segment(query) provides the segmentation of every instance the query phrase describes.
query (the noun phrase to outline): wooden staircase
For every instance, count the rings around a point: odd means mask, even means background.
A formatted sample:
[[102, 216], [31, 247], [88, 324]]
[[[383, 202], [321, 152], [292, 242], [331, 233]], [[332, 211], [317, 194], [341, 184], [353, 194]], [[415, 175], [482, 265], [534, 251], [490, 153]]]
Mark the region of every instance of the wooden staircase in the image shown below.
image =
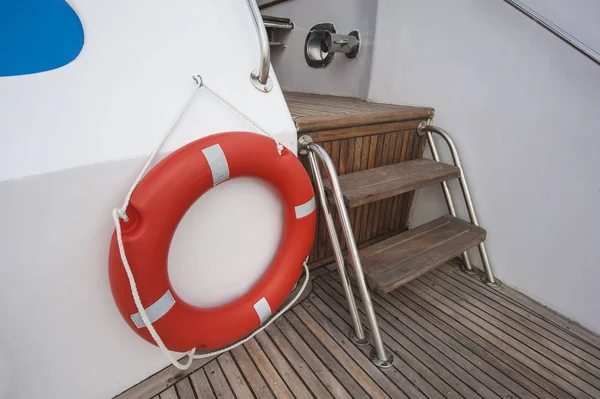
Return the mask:
[[[485, 230], [472, 224], [452, 216], [446, 215], [423, 225], [364, 248], [359, 252], [365, 274], [370, 287], [382, 293], [387, 293], [433, 269], [443, 264], [484, 240], [486, 235]], [[459, 177], [460, 172], [457, 167], [426, 159], [414, 160], [344, 175], [339, 178], [346, 205], [351, 208], [367, 203], [388, 198], [433, 184]], [[324, 181], [329, 195], [331, 195], [330, 181]], [[351, 274], [355, 268], [349, 268]]]
[[[362, 244], [359, 253], [366, 280], [370, 288], [381, 293], [387, 293], [460, 255], [466, 250], [483, 242], [486, 236], [484, 229], [450, 215], [446, 215], [410, 230], [399, 231], [388, 236], [382, 235]], [[391, 123], [413, 123], [412, 127], [431, 116], [432, 109], [369, 103], [357, 99], [296, 93], [288, 93], [286, 97], [300, 132], [316, 132], [312, 138], [331, 139], [336, 137], [336, 132], [342, 132], [347, 136], [354, 133], [358, 138], [364, 130], [374, 131], [373, 125]], [[369, 206], [374, 203], [384, 204], [392, 198], [410, 194], [408, 204], [410, 208], [415, 190], [460, 177], [460, 169], [455, 166], [423, 158], [422, 141], [414, 159], [400, 158], [398, 162], [378, 166], [374, 165], [348, 173], [345, 169], [340, 172], [339, 180], [345, 203], [351, 214], [354, 209]], [[383, 149], [379, 158], [399, 159], [388, 148], [388, 155]], [[324, 183], [328, 196], [332, 201], [332, 190], [330, 181], [325, 178]], [[362, 232], [355, 228], [355, 237], [359, 242]], [[385, 219], [386, 214], [378, 214], [374, 218]], [[354, 274], [354, 267], [348, 267], [350, 274]], [[408, 213], [406, 211], [404, 223], [408, 222]], [[346, 263], [351, 265], [351, 260], [347, 256]], [[395, 151], [407, 152], [399, 147]], [[415, 143], [418, 138], [415, 128]], [[369, 212], [370, 218], [375, 213]]]

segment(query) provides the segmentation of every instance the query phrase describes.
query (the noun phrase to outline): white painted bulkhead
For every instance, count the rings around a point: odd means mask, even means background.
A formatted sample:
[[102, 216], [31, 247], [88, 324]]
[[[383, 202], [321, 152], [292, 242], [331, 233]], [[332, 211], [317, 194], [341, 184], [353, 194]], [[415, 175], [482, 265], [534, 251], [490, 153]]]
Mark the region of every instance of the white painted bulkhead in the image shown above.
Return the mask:
[[[487, 246], [495, 273], [504, 282], [587, 327], [600, 333], [600, 304], [597, 282], [600, 278], [599, 258], [600, 190], [600, 163], [597, 153], [600, 146], [600, 67], [502, 0], [387, 0], [356, 2], [317, 2], [308, 0], [287, 2], [273, 8], [282, 16], [300, 17], [302, 30], [319, 22], [330, 22], [348, 29], [348, 21], [373, 41], [372, 48], [351, 60], [337, 53], [333, 63], [323, 70], [311, 69], [297, 53], [307, 31], [295, 30], [290, 34], [289, 47], [273, 63], [284, 89], [354, 96], [377, 102], [433, 106], [436, 111], [435, 123], [451, 132], [460, 152], [481, 224], [488, 232]], [[600, 9], [597, 2], [586, 0], [522, 0], [600, 53]], [[439, 186], [418, 191], [411, 224], [415, 226], [447, 212]], [[461, 195], [455, 182], [451, 182], [456, 203], [460, 204]], [[376, 11], [376, 21], [370, 21], [367, 6]], [[294, 60], [294, 76], [284, 72]], [[364, 80], [369, 77], [368, 94], [363, 94]], [[368, 61], [371, 69], [365, 72], [362, 68]], [[355, 17], [357, 8], [363, 10], [360, 18]], [[449, 154], [443, 151], [445, 161], [451, 161]], [[474, 250], [472, 259], [480, 259]], [[375, 26], [374, 38], [370, 27]]]
[[[253, 88], [248, 74], [259, 65], [259, 50], [252, 18], [244, 1], [195, 2], [180, 0], [167, 3], [132, 0], [127, 2], [70, 0], [84, 26], [85, 42], [82, 52], [73, 62], [57, 70], [31, 75], [0, 78], [0, 316], [0, 369], [9, 371], [0, 379], [7, 398], [110, 398], [169, 364], [158, 349], [137, 337], [123, 321], [113, 301], [109, 285], [107, 262], [109, 241], [113, 230], [111, 210], [119, 206], [146, 158], [167, 131], [194, 88], [192, 75], [200, 74], [208, 85], [295, 152], [295, 129], [274, 74], [275, 88], [267, 95]], [[266, 184], [247, 179], [223, 183], [196, 203], [178, 229], [170, 254], [170, 275], [179, 294], [196, 305], [212, 306], [231, 300], [250, 288], [266, 268], [277, 247], [281, 230], [281, 206], [273, 191]], [[237, 130], [254, 131], [258, 130], [204, 90], [200, 90], [164, 149], [165, 154], [197, 138], [219, 132]]]
[[[600, 332], [600, 299], [597, 282], [600, 278], [600, 248], [597, 244], [600, 238], [600, 159], [597, 154], [600, 143], [600, 66], [596, 64], [503, 1], [473, 1], [453, 0], [401, 1], [379, 0], [369, 100], [407, 104], [426, 104], [436, 109], [435, 123], [451, 133], [460, 152], [481, 224], [488, 231], [487, 244], [494, 271], [501, 280], [542, 303], [595, 331]], [[432, 187], [418, 192], [412, 224], [418, 225], [446, 211], [440, 187]], [[583, 7], [590, 16], [597, 16], [600, 9], [596, 2], [563, 2], [560, 6], [563, 15], [579, 15]], [[592, 23], [592, 18], [579, 21], [588, 25], [599, 39], [600, 26]], [[453, 184], [455, 200], [462, 198], [457, 184]], [[472, 258], [479, 259], [474, 250]], [[585, 36], [589, 43], [596, 42]]]

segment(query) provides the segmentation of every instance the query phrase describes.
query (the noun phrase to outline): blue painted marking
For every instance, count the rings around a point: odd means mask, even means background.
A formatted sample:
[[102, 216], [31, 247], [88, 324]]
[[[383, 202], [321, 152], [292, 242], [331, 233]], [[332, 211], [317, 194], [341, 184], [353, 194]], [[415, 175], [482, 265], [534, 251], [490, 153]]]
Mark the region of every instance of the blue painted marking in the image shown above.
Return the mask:
[[43, 72], [61, 67], [72, 61], [79, 55], [84, 43], [84, 34], [82, 24], [74, 10], [64, 0], [0, 0], [0, 76], [9, 76], [22, 75]]

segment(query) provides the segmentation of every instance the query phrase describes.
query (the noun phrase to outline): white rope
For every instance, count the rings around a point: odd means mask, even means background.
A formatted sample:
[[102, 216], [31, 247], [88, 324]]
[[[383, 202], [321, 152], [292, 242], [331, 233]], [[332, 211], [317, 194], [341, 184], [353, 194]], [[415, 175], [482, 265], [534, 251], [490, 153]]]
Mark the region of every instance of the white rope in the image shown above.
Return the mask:
[[172, 355], [154, 328], [141, 302], [136, 283], [125, 253], [124, 245], [123, 244], [118, 209], [113, 209], [113, 220], [115, 224], [116, 234], [121, 259], [128, 278], [133, 299], [139, 314], [153, 339], [162, 352], [174, 366], [181, 370], [186, 370], [191, 364], [193, 360], [191, 357], [191, 353], [195, 352], [195, 348], [188, 353], [189, 358], [187, 362], [184, 364], [179, 363]]
[[264, 129], [252, 120], [242, 112], [208, 86], [209, 85], [203, 84], [204, 88], [223, 103], [233, 110], [244, 119], [249, 123], [262, 132], [266, 135], [273, 139], [276, 143], [278, 152], [281, 156], [283, 150], [283, 146], [275, 137], [270, 134]]
[[128, 192], [122, 205], [118, 212], [119, 217], [126, 222], [129, 221], [126, 211], [130, 201], [132, 194], [143, 178], [157, 155], [175, 129], [184, 113], [185, 113], [192, 101], [197, 91], [202, 85], [202, 78], [198, 75], [192, 77], [195, 82], [194, 90], [190, 93], [186, 102], [179, 113], [174, 120], [170, 128], [159, 143], [155, 150], [151, 153], [142, 169]]
[[211, 94], [239, 115], [254, 127], [275, 141], [278, 153], [281, 155], [284, 147], [276, 138], [252, 120], [218, 93], [204, 83], [200, 75], [196, 75], [192, 77], [195, 83], [194, 89], [190, 94], [186, 102], [179, 113], [174, 120], [170, 128], [153, 152], [149, 156], [146, 163], [135, 180], [126, 196], [121, 208], [118, 210], [120, 218], [127, 222], [129, 220], [126, 211], [133, 193], [151, 166], [154, 160], [180, 121], [182, 117], [187, 110], [198, 90], [203, 87]]
[[281, 156], [283, 149], [283, 145], [225, 99], [204, 84], [199, 74], [192, 78], [195, 82], [195, 88], [189, 96], [181, 111], [176, 117], [173, 123], [157, 147], [151, 154], [129, 190], [121, 207], [113, 210], [112, 214], [120, 256], [128, 279], [134, 302], [145, 326], [161, 351], [175, 367], [181, 370], [185, 370], [189, 368], [194, 359], [198, 359], [216, 356], [243, 344], [265, 329], [296, 303], [304, 291], [309, 280], [309, 270], [305, 260], [303, 264], [306, 276], [300, 289], [292, 301], [278, 312], [267, 322], [247, 337], [225, 348], [215, 351], [195, 355], [196, 347], [186, 353], [188, 359], [185, 363], [181, 363], [175, 358], [166, 346], [153, 326], [141, 301], [136, 282], [127, 258], [122, 238], [120, 219], [126, 222], [130, 221], [126, 213], [133, 193], [151, 166], [155, 158], [178, 124], [183, 115], [187, 110], [199, 88], [203, 87], [230, 108], [236, 112], [256, 128], [271, 138], [276, 142], [278, 152]]

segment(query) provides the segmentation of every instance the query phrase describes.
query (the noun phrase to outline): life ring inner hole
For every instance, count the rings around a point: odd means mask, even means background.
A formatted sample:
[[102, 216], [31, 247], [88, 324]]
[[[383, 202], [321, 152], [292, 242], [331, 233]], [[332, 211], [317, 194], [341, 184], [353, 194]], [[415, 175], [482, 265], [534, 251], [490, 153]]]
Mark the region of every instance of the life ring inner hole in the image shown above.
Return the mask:
[[193, 306], [205, 308], [218, 306], [234, 301], [246, 293], [256, 284], [272, 262], [279, 246], [283, 230], [283, 206], [275, 189], [267, 182], [261, 179], [250, 177], [239, 177], [224, 182], [209, 190], [196, 201], [184, 216], [175, 232], [169, 251], [168, 272], [171, 285], [181, 299]]

